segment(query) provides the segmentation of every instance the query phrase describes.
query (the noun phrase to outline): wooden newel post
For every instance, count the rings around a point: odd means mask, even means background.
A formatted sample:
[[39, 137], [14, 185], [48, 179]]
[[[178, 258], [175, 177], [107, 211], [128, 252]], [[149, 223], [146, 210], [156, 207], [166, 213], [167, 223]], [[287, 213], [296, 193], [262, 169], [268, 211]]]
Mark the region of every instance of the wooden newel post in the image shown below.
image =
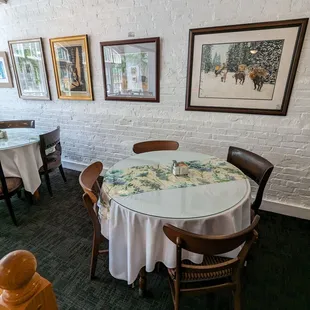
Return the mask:
[[27, 251], [19, 250], [10, 253], [0, 260], [0, 310], [56, 310], [58, 309], [55, 296], [50, 282], [43, 278], [36, 272], [37, 264], [36, 260], [33, 254]]

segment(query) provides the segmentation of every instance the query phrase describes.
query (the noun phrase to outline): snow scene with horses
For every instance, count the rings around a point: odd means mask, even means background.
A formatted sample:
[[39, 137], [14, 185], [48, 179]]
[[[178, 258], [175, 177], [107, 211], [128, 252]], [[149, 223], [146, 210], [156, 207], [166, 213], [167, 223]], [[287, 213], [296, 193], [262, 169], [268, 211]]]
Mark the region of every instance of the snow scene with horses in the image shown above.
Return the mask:
[[262, 41], [214, 44], [206, 44], [202, 46], [199, 98], [220, 98], [235, 99], [272, 100], [273, 95], [278, 73], [284, 40], [271, 40], [269, 41]]

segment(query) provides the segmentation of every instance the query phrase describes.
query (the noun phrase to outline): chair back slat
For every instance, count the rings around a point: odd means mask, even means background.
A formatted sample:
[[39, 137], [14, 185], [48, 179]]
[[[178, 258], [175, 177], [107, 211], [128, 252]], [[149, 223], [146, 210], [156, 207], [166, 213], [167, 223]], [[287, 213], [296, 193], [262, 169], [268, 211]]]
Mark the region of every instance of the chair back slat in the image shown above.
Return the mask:
[[[40, 151], [43, 163], [44, 169], [47, 170], [48, 162], [52, 159], [55, 161], [61, 161], [61, 157], [62, 151], [60, 140], [60, 128], [58, 125], [57, 129], [54, 130], [45, 134], [40, 135]], [[47, 154], [47, 150], [49, 151]]]
[[97, 237], [100, 237], [101, 233], [101, 226], [98, 217], [98, 208], [96, 203], [94, 203], [88, 193], [84, 193], [83, 196], [83, 200], [84, 206], [87, 210], [92, 222], [94, 230], [95, 235], [97, 235]]
[[90, 165], [82, 171], [79, 177], [79, 182], [84, 192], [88, 194], [93, 203], [95, 203], [98, 201], [100, 192], [100, 185], [99, 187], [98, 179], [103, 169], [103, 165], [102, 163], [98, 161]]
[[6, 121], [0, 121], [0, 129], [18, 128], [35, 128], [35, 120], [10, 120]]
[[155, 140], [153, 141], [148, 141], [137, 143], [133, 146], [133, 152], [137, 154], [154, 151], [173, 150], [177, 150], [179, 147], [179, 143], [175, 141], [165, 140]]
[[253, 237], [253, 233], [259, 221], [259, 216], [256, 216], [251, 225], [247, 228], [239, 232], [230, 235], [216, 236], [202, 235], [191, 233], [168, 224], [164, 226], [164, 232], [169, 239], [174, 243], [177, 244], [177, 237], [181, 242], [181, 248], [195, 253], [202, 254], [207, 256], [211, 256], [226, 253], [231, 251], [237, 248], [245, 242]]
[[40, 144], [43, 149], [44, 147], [44, 151], [60, 143], [60, 128], [58, 125], [57, 129], [54, 130], [45, 134], [40, 135]]
[[252, 152], [239, 148], [231, 146], [229, 149], [228, 154], [227, 161], [237, 167], [246, 175], [259, 185], [256, 197], [252, 205], [252, 209], [256, 210], [260, 207], [262, 200], [265, 187], [272, 172], [274, 167], [268, 160]]

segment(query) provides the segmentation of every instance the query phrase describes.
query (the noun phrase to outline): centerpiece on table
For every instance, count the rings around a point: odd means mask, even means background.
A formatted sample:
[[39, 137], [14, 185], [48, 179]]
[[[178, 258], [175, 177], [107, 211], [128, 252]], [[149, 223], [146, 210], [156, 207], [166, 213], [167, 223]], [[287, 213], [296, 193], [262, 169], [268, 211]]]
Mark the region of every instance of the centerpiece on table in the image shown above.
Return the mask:
[[172, 171], [172, 172], [175, 176], [188, 175], [189, 170], [188, 165], [187, 165], [183, 162], [178, 162], [175, 160], [173, 160]]
[[6, 131], [0, 130], [0, 139], [8, 139], [8, 136]]

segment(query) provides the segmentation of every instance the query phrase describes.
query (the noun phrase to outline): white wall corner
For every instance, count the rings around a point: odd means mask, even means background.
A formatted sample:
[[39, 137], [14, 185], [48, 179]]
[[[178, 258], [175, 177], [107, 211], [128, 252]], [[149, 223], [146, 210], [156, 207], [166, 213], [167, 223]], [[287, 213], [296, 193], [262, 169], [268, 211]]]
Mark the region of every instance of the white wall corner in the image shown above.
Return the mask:
[[[84, 163], [78, 162], [77, 162], [69, 160], [62, 160], [62, 164], [64, 168], [76, 171], [82, 171], [89, 165]], [[102, 177], [105, 173], [105, 169], [106, 171], [105, 167], [101, 174]]]
[[262, 204], [260, 209], [263, 210], [272, 212], [280, 214], [308, 220], [310, 220], [310, 209], [304, 207], [277, 202], [273, 201], [265, 200], [262, 203]]

